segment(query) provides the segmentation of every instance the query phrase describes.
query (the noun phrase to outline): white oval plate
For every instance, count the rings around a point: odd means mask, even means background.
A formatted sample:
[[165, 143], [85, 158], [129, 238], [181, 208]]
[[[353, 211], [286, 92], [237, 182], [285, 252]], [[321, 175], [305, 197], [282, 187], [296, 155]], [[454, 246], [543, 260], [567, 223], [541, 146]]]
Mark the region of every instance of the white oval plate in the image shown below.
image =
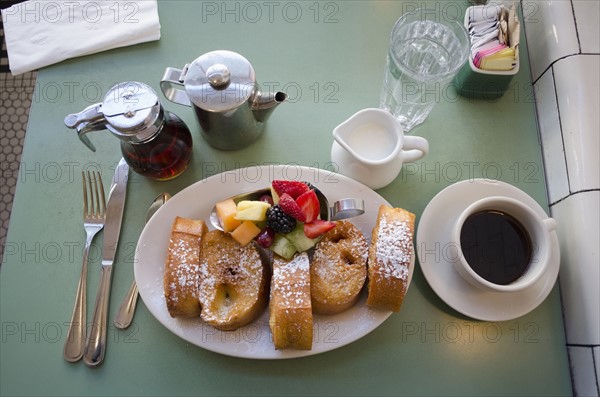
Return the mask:
[[[174, 196], [152, 217], [142, 232], [137, 246], [134, 269], [139, 292], [145, 304], [155, 318], [173, 333], [187, 341], [208, 350], [231, 356], [258, 359], [281, 359], [313, 355], [342, 347], [364, 336], [375, 329], [389, 317], [391, 312], [372, 309], [366, 306], [366, 295], [364, 290], [356, 305], [341, 314], [326, 316], [314, 315], [314, 332], [313, 347], [311, 351], [288, 350], [275, 350], [272, 343], [267, 310], [254, 322], [235, 331], [227, 332], [220, 331], [204, 323], [199, 319], [175, 319], [170, 316], [166, 307], [163, 288], [163, 275], [171, 226], [175, 216], [206, 220], [208, 224], [210, 212], [215, 203], [233, 195], [267, 187], [273, 179], [283, 179], [305, 181], [312, 183], [326, 195], [330, 203], [343, 198], [360, 198], [364, 200], [366, 213], [351, 220], [363, 233], [369, 242], [376, 219], [378, 209], [381, 204], [389, 204], [385, 199], [369, 188], [353, 180], [330, 171], [294, 165], [273, 165], [244, 168], [218, 174], [193, 184]], [[414, 267], [414, 256], [408, 280], [410, 284]]]
[[456, 244], [449, 241], [451, 229], [459, 214], [471, 204], [479, 199], [491, 196], [504, 196], [519, 200], [529, 206], [543, 218], [548, 217], [540, 205], [526, 193], [512, 185], [499, 181], [492, 181], [481, 179], [474, 179], [456, 183], [444, 189], [433, 198], [424, 210], [418, 225], [416, 240], [416, 249], [422, 271], [429, 284], [439, 297], [455, 310], [467, 316], [484, 321], [505, 321], [514, 319], [529, 313], [545, 300], [555, 284], [559, 269], [560, 259], [559, 242], [555, 231], [551, 233], [552, 241], [551, 261], [547, 272], [529, 288], [514, 293], [489, 291], [478, 288], [463, 279], [454, 268], [451, 261], [451, 252], [448, 248]]

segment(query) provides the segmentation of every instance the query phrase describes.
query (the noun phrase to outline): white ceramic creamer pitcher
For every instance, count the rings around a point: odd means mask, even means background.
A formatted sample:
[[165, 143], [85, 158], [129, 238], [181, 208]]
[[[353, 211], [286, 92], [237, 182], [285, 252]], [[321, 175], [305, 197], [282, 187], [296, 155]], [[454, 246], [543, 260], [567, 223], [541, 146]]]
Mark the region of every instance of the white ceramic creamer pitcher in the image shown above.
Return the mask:
[[391, 114], [381, 109], [370, 108], [359, 111], [333, 130], [334, 141], [331, 152], [331, 160], [338, 168], [338, 172], [362, 183], [373, 189], [379, 189], [389, 184], [398, 176], [404, 162], [410, 162], [415, 161], [423, 157], [428, 153], [429, 147], [428, 141], [424, 138], [415, 136], [405, 136], [400, 122]]

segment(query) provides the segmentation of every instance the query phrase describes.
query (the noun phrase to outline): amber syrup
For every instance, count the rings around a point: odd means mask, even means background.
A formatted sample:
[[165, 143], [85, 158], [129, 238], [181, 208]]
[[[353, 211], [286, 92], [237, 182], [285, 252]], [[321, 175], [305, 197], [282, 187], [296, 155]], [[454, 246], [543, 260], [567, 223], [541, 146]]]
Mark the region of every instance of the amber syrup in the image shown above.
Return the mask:
[[137, 173], [143, 176], [158, 180], [167, 180], [175, 178], [185, 171], [191, 159], [192, 151], [192, 136], [187, 126], [179, 117], [172, 113], [165, 111], [165, 118], [164, 123], [160, 131], [152, 138], [147, 141], [139, 143], [132, 143], [122, 142], [121, 147], [122, 153], [131, 168]]

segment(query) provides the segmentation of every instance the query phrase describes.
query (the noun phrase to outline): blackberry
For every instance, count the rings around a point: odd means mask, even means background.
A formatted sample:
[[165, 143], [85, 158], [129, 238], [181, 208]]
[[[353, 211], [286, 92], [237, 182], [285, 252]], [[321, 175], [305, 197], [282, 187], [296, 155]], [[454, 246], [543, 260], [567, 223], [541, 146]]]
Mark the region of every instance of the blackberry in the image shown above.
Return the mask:
[[276, 205], [269, 208], [266, 213], [267, 217], [267, 225], [277, 233], [284, 234], [291, 232], [295, 228], [296, 224], [296, 220], [292, 217], [284, 213], [279, 205]]

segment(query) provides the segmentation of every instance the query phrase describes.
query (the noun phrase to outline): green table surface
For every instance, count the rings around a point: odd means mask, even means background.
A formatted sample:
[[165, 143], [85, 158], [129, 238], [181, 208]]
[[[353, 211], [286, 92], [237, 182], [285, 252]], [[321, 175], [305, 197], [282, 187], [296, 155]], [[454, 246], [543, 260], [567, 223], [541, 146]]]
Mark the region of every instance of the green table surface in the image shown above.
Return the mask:
[[[181, 67], [203, 53], [220, 48], [240, 52], [253, 63], [259, 84], [288, 92], [289, 100], [274, 112], [262, 137], [247, 149], [225, 152], [208, 147], [200, 136], [192, 110], [163, 100], [163, 105], [183, 118], [194, 134], [194, 148], [192, 166], [180, 177], [168, 182], [155, 182], [132, 174], [113, 279], [109, 318], [113, 317], [133, 277], [133, 257], [149, 203], [160, 191], [174, 194], [190, 184], [221, 171], [262, 164], [297, 164], [328, 169], [333, 128], [360, 108], [377, 107], [389, 33], [396, 19], [407, 9], [419, 5], [451, 15], [464, 11], [469, 2], [350, 1], [346, 2], [232, 2], [160, 1], [161, 40], [62, 62], [39, 71], [20, 168], [1, 172], [20, 172], [0, 278], [0, 312], [2, 331], [0, 350], [0, 395], [553, 395], [571, 394], [571, 390], [558, 283], [544, 302], [529, 314], [510, 321], [490, 323], [467, 318], [449, 307], [432, 291], [418, 265], [401, 311], [366, 336], [345, 347], [310, 357], [280, 361], [239, 359], [210, 352], [182, 340], [163, 327], [140, 302], [132, 327], [122, 332], [110, 326], [105, 364], [95, 369], [63, 361], [62, 351], [79, 275], [84, 240], [80, 170], [100, 168], [107, 186], [120, 156], [118, 140], [105, 131], [89, 135], [98, 148], [92, 154], [63, 123], [64, 116], [99, 101], [114, 83], [132, 80], [147, 82], [157, 90], [165, 67]], [[494, 100], [470, 100], [456, 95], [452, 87], [444, 90], [429, 118], [412, 132], [430, 140], [430, 154], [405, 169], [393, 183], [377, 192], [391, 203], [416, 212], [418, 220], [430, 200], [442, 189], [463, 179], [480, 178], [498, 179], [519, 187], [547, 209], [545, 182], [525, 40], [521, 37], [521, 68], [504, 97]], [[98, 283], [102, 234], [91, 247], [88, 281], [88, 320]]]

